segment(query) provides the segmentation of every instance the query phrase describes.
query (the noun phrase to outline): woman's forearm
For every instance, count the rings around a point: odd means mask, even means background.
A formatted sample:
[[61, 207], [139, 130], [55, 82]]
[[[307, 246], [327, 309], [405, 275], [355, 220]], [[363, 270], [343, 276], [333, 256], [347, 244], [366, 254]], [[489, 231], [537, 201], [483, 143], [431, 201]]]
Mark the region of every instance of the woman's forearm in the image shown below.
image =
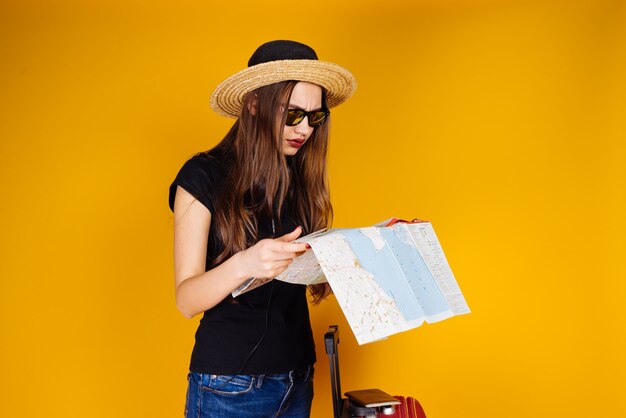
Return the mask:
[[211, 308], [219, 303], [248, 278], [245, 275], [240, 267], [238, 260], [240, 255], [239, 252], [221, 264], [201, 274], [183, 280], [176, 286], [176, 305], [178, 309], [185, 317], [190, 318]]

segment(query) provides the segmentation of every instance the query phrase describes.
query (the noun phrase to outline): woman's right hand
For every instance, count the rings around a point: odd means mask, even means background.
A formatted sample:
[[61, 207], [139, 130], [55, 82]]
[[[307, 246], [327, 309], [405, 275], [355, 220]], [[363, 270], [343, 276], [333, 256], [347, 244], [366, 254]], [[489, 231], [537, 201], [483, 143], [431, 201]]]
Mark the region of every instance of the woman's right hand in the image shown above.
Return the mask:
[[282, 272], [297, 255], [306, 250], [307, 243], [292, 243], [302, 232], [301, 227], [279, 238], [259, 241], [256, 245], [237, 253], [217, 266], [206, 271], [207, 245], [211, 222], [211, 212], [195, 198], [180, 186], [177, 186], [174, 207], [174, 255], [176, 302], [178, 308], [185, 317], [190, 318], [215, 306], [250, 277], [274, 277]]
[[302, 232], [302, 227], [296, 227], [293, 231], [278, 238], [261, 240], [251, 247], [238, 253], [240, 267], [245, 277], [266, 278], [274, 278], [285, 270], [295, 257], [307, 250], [307, 243], [297, 243], [291, 242], [299, 237]]

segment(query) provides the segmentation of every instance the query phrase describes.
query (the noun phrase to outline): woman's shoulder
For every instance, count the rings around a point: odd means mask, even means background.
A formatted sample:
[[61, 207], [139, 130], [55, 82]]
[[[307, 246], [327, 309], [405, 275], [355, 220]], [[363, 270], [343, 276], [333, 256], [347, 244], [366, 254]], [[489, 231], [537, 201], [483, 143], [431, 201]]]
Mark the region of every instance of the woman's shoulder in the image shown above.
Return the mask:
[[227, 161], [227, 157], [222, 151], [215, 149], [211, 149], [211, 150], [200, 152], [189, 158], [182, 168], [188, 167], [191, 169], [201, 170], [207, 172], [223, 171], [227, 169], [228, 166]]
[[216, 193], [220, 190], [228, 174], [230, 165], [224, 153], [218, 150], [213, 149], [211, 150], [197, 153], [186, 161], [181, 168], [170, 186], [170, 207], [173, 208], [174, 197], [177, 186], [180, 186], [197, 198], [213, 199]]
[[229, 156], [219, 149], [214, 148], [210, 150], [197, 153], [186, 161], [180, 170], [177, 176], [182, 178], [189, 177], [199, 179], [209, 180], [211, 183], [223, 181], [227, 176], [232, 166], [229, 161]]

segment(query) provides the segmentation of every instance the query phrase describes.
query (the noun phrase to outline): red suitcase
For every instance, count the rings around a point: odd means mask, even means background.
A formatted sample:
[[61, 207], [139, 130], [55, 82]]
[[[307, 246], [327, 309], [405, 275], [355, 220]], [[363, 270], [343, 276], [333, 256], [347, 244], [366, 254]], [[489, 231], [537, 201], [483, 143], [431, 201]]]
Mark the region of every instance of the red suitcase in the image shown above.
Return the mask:
[[341, 394], [338, 352], [339, 339], [337, 326], [333, 324], [325, 334], [325, 349], [329, 358], [330, 366], [331, 390], [332, 388], [334, 418], [426, 418], [426, 415], [420, 403], [413, 397], [396, 396], [392, 397], [379, 389], [371, 389], [359, 391], [347, 392], [348, 398], [344, 399]]

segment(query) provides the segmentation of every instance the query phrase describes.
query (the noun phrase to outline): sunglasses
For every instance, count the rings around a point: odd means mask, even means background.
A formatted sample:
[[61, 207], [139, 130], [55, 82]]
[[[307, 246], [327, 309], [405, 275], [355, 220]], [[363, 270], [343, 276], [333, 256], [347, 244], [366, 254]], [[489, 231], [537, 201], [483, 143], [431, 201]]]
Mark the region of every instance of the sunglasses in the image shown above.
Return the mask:
[[287, 126], [295, 126], [301, 123], [304, 118], [308, 116], [308, 123], [310, 127], [314, 127], [322, 125], [326, 120], [330, 112], [327, 110], [320, 110], [312, 111], [308, 112], [300, 109], [289, 109], [287, 112], [286, 122], [285, 122]]

